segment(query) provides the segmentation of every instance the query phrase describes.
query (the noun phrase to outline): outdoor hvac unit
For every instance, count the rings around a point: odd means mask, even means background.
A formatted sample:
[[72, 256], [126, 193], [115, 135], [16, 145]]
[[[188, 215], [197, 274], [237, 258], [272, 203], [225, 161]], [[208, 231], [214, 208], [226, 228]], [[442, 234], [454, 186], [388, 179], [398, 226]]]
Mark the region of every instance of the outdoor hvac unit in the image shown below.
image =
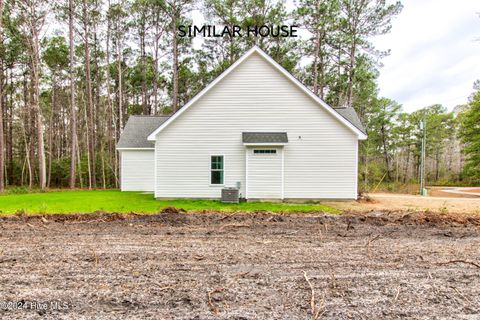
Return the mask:
[[222, 190], [221, 197], [221, 201], [224, 203], [239, 203], [239, 189], [235, 188], [223, 188]]

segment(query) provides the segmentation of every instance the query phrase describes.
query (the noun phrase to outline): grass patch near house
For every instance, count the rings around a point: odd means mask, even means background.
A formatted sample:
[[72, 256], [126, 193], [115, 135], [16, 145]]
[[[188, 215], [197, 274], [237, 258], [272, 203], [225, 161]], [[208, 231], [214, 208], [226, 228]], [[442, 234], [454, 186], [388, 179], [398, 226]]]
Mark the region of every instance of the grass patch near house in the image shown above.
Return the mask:
[[244, 211], [242, 212], [268, 211], [280, 213], [297, 212], [316, 212], [339, 213], [340, 211], [332, 207], [316, 203], [306, 203], [302, 204], [292, 203], [248, 202], [237, 204], [225, 204], [218, 201], [208, 200], [155, 200], [152, 194], [147, 194], [135, 192], [121, 192], [117, 190], [78, 190], [76, 191], [58, 191], [21, 194], [7, 194], [0, 196], [0, 215], [11, 214], [22, 211], [28, 214], [82, 213], [86, 213], [98, 211], [126, 213], [132, 212], [139, 213], [157, 213], [167, 207], [181, 208], [189, 212], [207, 211], [226, 212]]

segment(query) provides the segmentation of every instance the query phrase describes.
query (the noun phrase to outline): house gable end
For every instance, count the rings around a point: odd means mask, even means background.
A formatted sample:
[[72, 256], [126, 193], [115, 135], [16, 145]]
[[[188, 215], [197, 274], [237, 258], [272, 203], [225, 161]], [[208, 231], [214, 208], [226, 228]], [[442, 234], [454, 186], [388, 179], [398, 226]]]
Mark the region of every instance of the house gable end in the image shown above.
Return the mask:
[[239, 67], [253, 55], [257, 54], [277, 71], [275, 74], [281, 73], [279, 76], [287, 78], [295, 86], [291, 90], [297, 89], [304, 93], [323, 109], [327, 111], [333, 118], [350, 130], [361, 140], [366, 139], [366, 134], [351, 123], [302, 84], [263, 51], [257, 47], [254, 47], [245, 54], [211, 83], [206, 87], [183, 107], [148, 136], [148, 141], [155, 141], [157, 134], [167, 127], [206, 95], [210, 93], [213, 89], [221, 84], [230, 75], [234, 75]]

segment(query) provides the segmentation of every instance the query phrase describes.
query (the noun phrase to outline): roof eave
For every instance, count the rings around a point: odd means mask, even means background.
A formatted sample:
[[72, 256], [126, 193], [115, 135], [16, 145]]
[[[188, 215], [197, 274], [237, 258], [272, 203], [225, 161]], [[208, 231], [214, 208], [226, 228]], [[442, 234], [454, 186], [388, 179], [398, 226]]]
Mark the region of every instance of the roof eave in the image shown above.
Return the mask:
[[152, 147], [116, 147], [116, 150], [120, 151], [125, 150], [153, 150], [156, 148]]
[[247, 143], [243, 143], [243, 145], [248, 146], [284, 146], [288, 144], [289, 143], [281, 142], [273, 142], [255, 143], [251, 143], [245, 142]]

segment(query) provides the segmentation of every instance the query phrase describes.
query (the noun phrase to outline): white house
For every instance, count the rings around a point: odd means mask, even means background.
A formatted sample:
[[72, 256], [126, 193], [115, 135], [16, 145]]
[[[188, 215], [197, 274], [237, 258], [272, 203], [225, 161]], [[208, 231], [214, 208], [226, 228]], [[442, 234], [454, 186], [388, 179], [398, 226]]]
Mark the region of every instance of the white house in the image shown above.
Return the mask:
[[244, 55], [171, 117], [130, 116], [117, 146], [121, 156], [121, 189], [125, 191], [153, 191], [156, 198], [220, 198], [222, 188], [235, 187], [239, 189], [241, 197], [251, 200], [258, 199], [353, 199], [357, 198], [358, 162], [358, 141], [368, 138], [353, 108], [332, 108], [314, 94], [258, 47], [254, 47]]

